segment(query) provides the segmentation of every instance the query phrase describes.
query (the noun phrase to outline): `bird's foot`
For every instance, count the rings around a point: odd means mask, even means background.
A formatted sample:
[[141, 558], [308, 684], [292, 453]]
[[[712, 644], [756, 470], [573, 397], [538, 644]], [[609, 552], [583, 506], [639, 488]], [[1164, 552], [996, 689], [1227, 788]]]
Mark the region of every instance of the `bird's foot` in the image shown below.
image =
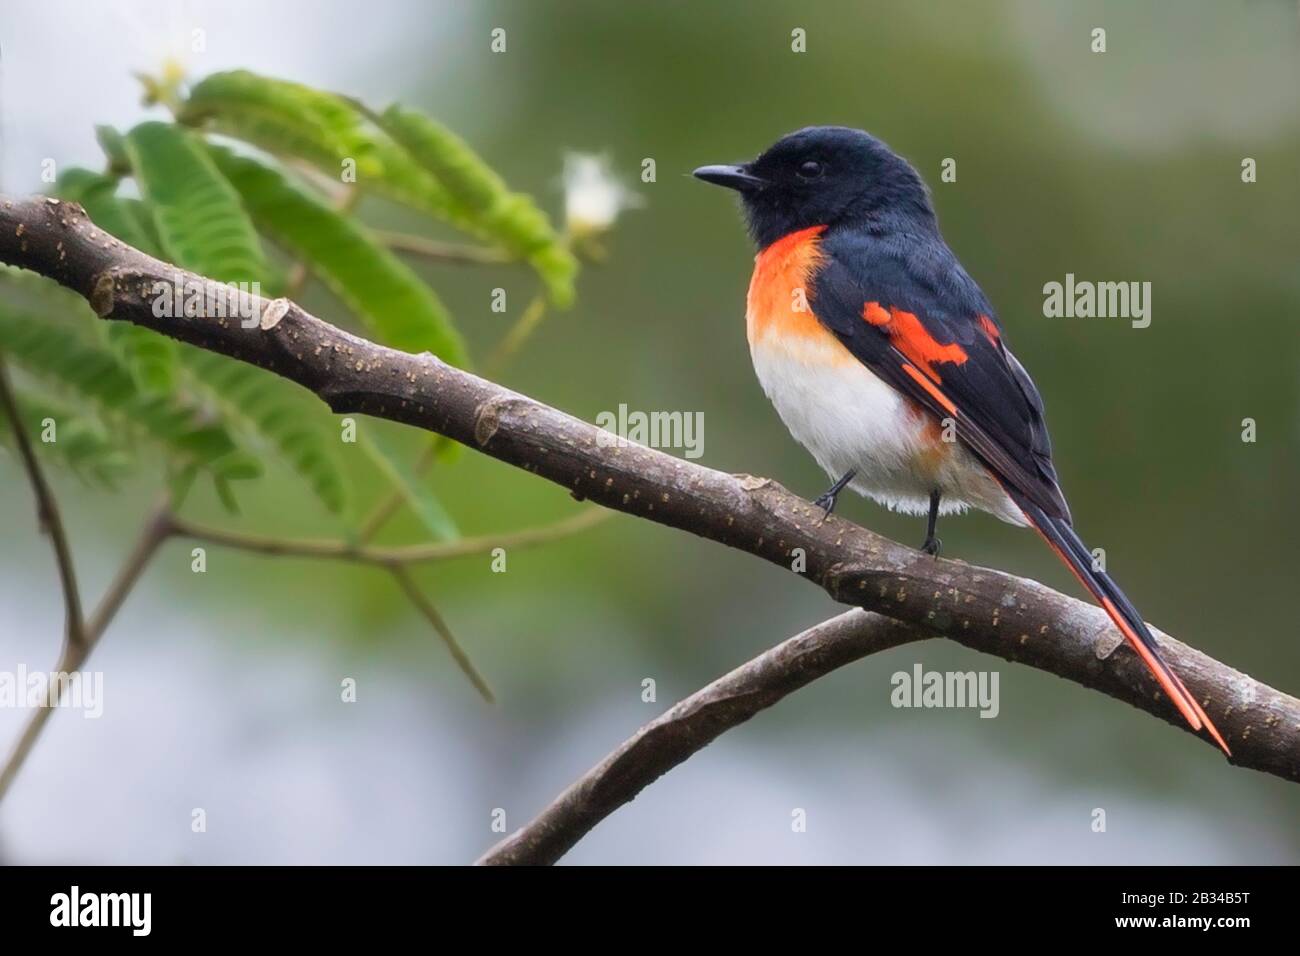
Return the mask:
[[825, 509], [821, 520], [825, 522], [833, 513], [839, 494], [853, 479], [857, 473], [857, 469], [850, 469], [847, 473], [834, 482], [829, 489], [813, 501], [813, 505]]
[[824, 510], [822, 521], [828, 519], [832, 514], [836, 505], [838, 493], [829, 490], [813, 500], [813, 506], [820, 507]]
[[921, 546], [922, 551], [936, 558], [939, 557], [942, 546], [942, 540], [934, 536], [928, 536]]

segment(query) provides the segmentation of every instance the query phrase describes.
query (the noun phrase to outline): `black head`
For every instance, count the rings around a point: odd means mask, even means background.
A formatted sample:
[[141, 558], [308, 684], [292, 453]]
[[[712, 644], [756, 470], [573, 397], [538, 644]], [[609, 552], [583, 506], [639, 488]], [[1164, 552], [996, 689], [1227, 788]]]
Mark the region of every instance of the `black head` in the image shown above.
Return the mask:
[[917, 171], [879, 140], [860, 130], [843, 127], [809, 127], [784, 136], [754, 161], [736, 166], [704, 166], [693, 172], [701, 180], [736, 190], [741, 196], [751, 235], [761, 249], [795, 230], [847, 221], [859, 221], [883, 228], [935, 229], [935, 218], [927, 190]]

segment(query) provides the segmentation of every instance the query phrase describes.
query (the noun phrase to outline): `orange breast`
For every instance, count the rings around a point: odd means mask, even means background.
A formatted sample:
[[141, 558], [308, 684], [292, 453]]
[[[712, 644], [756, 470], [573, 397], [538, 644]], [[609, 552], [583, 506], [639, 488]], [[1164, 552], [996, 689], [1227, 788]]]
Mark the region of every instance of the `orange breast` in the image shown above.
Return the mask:
[[810, 346], [838, 360], [851, 360], [852, 356], [818, 321], [809, 304], [810, 288], [820, 257], [819, 240], [826, 227], [822, 225], [796, 231], [771, 244], [757, 255], [747, 297], [747, 335], [751, 348], [759, 345], [802, 351]]

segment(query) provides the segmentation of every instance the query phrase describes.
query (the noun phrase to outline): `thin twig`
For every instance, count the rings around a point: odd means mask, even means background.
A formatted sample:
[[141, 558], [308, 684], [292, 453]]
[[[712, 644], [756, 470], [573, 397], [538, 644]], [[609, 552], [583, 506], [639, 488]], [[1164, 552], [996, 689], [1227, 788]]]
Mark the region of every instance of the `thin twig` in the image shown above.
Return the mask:
[[[386, 567], [446, 644], [457, 664], [487, 701], [494, 702], [493, 694], [434, 606], [419, 591], [407, 569], [410, 565], [490, 553], [496, 548], [517, 549], [548, 543], [583, 531], [606, 520], [613, 513], [594, 507], [549, 525], [444, 542], [389, 548], [359, 547], [344, 541], [278, 538], [243, 533], [202, 525], [174, 514], [165, 501], [153, 510], [137, 543], [108, 588], [90, 620], [82, 627], [83, 641], [67, 640], [55, 670], [61, 673], [79, 670], [156, 550], [168, 537], [179, 536], [260, 554], [341, 560]], [[56, 683], [49, 704], [34, 710], [0, 774], [0, 802], [34, 746], [58, 701], [61, 685]], [[0, 404], [13, 419], [15, 435], [25, 437], [4, 369], [0, 363]], [[49, 492], [39, 468], [35, 478]]]
[[68, 645], [72, 647], [84, 647], [87, 639], [72, 555], [57, 501], [46, 479], [33, 447], [11, 386], [4, 361], [0, 358], [0, 406], [10, 419], [14, 438], [37, 503], [39, 527], [49, 535], [55, 555], [64, 598], [66, 623], [65, 632]]
[[90, 618], [88, 627], [92, 645], [101, 638], [161, 545], [174, 535], [170, 500], [164, 496], [151, 510], [133, 547], [113, 578]]
[[500, 265], [515, 264], [521, 261], [504, 250], [492, 247], [445, 242], [407, 233], [383, 230], [372, 230], [373, 234], [384, 244], [392, 249], [417, 255], [425, 259], [448, 263], [478, 265]]
[[476, 862], [481, 865], [552, 865], [604, 818], [636, 797], [644, 788], [719, 737], [810, 682], [863, 657], [907, 643], [937, 636], [931, 632], [856, 608], [806, 630], [734, 670], [686, 698], [645, 726], [560, 794], [532, 821], [494, 846]]
[[[539, 292], [533, 299], [485, 363], [485, 375], [496, 377], [518, 353], [545, 316], [547, 304], [545, 296]], [[404, 499], [400, 491], [394, 491], [381, 500], [363, 521], [359, 533], [359, 540], [363, 543], [370, 541], [379, 530], [399, 509]], [[439, 436], [425, 446], [412, 471], [418, 479], [425, 475], [448, 442], [444, 436]]]
[[[56, 673], [71, 673], [81, 668], [154, 555], [169, 536], [168, 506], [164, 503], [153, 509], [131, 551], [119, 569], [86, 625], [85, 642], [78, 644], [66, 641], [56, 668]], [[50, 699], [44, 705], [33, 710], [19, 738], [0, 772], [0, 802], [2, 802], [13, 781], [38, 739], [54, 709], [58, 706], [63, 682], [57, 681], [52, 684]]]
[[446, 645], [453, 658], [461, 670], [488, 703], [494, 703], [495, 697], [486, 681], [477, 670], [448, 627], [438, 610], [424, 594], [404, 566], [392, 566], [389, 571], [412, 603], [430, 623]]
[[494, 703], [494, 696], [489, 686], [460, 645], [433, 604], [420, 592], [409, 571], [410, 565], [489, 553], [498, 548], [517, 549], [551, 542], [578, 533], [605, 520], [611, 513], [602, 509], [590, 508], [554, 524], [493, 535], [393, 548], [374, 548], [343, 541], [275, 538], [202, 525], [177, 516], [169, 517], [171, 533], [207, 543], [265, 555], [341, 560], [383, 567], [391, 573], [415, 606], [428, 620], [445, 643], [458, 665], [486, 701]]
[[498, 376], [512, 358], [517, 354], [539, 325], [546, 314], [547, 300], [543, 294], [538, 293], [532, 300], [484, 364], [485, 373], [490, 377]]
[[[377, 504], [361, 523], [357, 536], [361, 544], [368, 543], [397, 511], [406, 499], [401, 491], [395, 490]], [[444, 436], [438, 436], [425, 444], [411, 469], [417, 479], [425, 476], [437, 458], [450, 443]]]
[[396, 569], [419, 563], [445, 560], [489, 553], [497, 548], [515, 549], [552, 542], [593, 527], [606, 519], [611, 512], [597, 508], [588, 508], [575, 515], [548, 525], [506, 532], [457, 539], [452, 541], [392, 547], [363, 546], [340, 540], [283, 538], [247, 533], [205, 525], [177, 516], [171, 519], [174, 534], [212, 544], [266, 555], [339, 560]]
[[[432, 259], [481, 264], [495, 264], [515, 261], [506, 251], [442, 243], [409, 234], [379, 231], [378, 236], [391, 247], [418, 253]], [[485, 375], [497, 377], [521, 349], [545, 316], [548, 301], [543, 293], [538, 293], [525, 309], [520, 318], [507, 332], [485, 364]], [[404, 499], [400, 492], [394, 491], [377, 505], [362, 523], [359, 538], [364, 543], [372, 539], [379, 530], [399, 509]], [[447, 443], [445, 436], [438, 436], [435, 441], [425, 447], [414, 467], [415, 477], [423, 477]], [[572, 237], [566, 232], [562, 238], [566, 244], [572, 246]]]

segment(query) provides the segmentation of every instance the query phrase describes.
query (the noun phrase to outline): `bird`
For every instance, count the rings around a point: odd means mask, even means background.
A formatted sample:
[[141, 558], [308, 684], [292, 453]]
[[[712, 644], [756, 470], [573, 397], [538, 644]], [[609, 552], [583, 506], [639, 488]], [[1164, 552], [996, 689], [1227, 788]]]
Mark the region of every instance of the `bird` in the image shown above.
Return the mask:
[[746, 336], [758, 381], [789, 431], [833, 481], [816, 502], [828, 520], [846, 487], [897, 512], [927, 517], [923, 551], [938, 557], [942, 543], [936, 534], [938, 517], [977, 508], [1013, 525], [1033, 527], [1099, 603], [1194, 732], [1204, 730], [1228, 756], [1232, 753], [1217, 728], [1168, 663], [1140, 614], [1079, 537], [1059, 482], [1040, 393], [1009, 347], [994, 308], [942, 237], [929, 190], [916, 169], [879, 139], [860, 129], [815, 125], [787, 134], [749, 163], [695, 168], [695, 178], [738, 192], [749, 234], [758, 250], [746, 300]]

